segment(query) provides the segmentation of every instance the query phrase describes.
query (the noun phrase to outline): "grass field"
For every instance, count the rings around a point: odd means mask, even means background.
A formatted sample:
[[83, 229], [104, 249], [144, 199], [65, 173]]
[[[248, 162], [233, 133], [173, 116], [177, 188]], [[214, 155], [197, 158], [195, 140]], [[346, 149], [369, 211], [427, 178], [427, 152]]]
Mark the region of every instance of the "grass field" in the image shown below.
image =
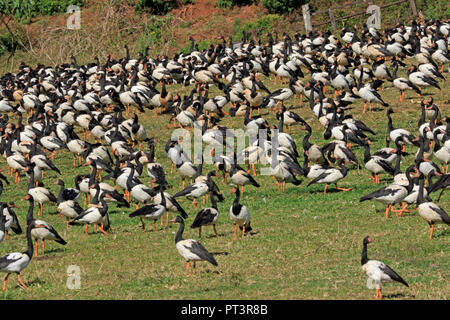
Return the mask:
[[[383, 294], [385, 299], [448, 299], [450, 295], [450, 230], [444, 225], [437, 225], [433, 240], [428, 239], [428, 225], [417, 214], [416, 210], [401, 217], [391, 214], [387, 221], [384, 217], [384, 206], [370, 201], [360, 203], [359, 198], [391, 182], [390, 176], [383, 175], [379, 186], [372, 184], [367, 170], [358, 171], [353, 167], [339, 186], [355, 188], [349, 192], [335, 192], [332, 185], [323, 196], [323, 184], [306, 187], [307, 181], [298, 186], [287, 184], [285, 193], [279, 193], [270, 176], [256, 176], [261, 188], [247, 187], [241, 202], [250, 208], [253, 231], [243, 239], [233, 240], [233, 225], [229, 217], [229, 209], [234, 199], [230, 192], [232, 187], [215, 180], [226, 199], [218, 204], [220, 215], [217, 227], [220, 237], [216, 238], [211, 228], [203, 228], [201, 242], [209, 251], [217, 253], [218, 268], [204, 262], [197, 264], [197, 276], [186, 275], [184, 259], [176, 251], [174, 237], [179, 225], [171, 225], [163, 230], [157, 222], [158, 231], [154, 233], [150, 225], [145, 232], [141, 232], [139, 220], [127, 217], [134, 209], [119, 209], [114, 205], [108, 206], [112, 228], [108, 237], [96, 232], [90, 226], [88, 236], [84, 236], [84, 228], [75, 226], [66, 231], [65, 220], [57, 215], [55, 206], [46, 205], [42, 218], [52, 224], [68, 243], [65, 247], [48, 240], [45, 258], [35, 258], [21, 274], [29, 289], [25, 290], [19, 287], [15, 277], [10, 278], [7, 291], [0, 294], [5, 299], [374, 299], [376, 290], [369, 290], [360, 263], [363, 238], [368, 234], [376, 241], [368, 247], [369, 258], [382, 260], [393, 268], [410, 284], [409, 288], [396, 283], [384, 285]], [[171, 133], [166, 127], [169, 116], [155, 116], [152, 110], [139, 117], [150, 136], [158, 137], [156, 160], [164, 165], [169, 183], [174, 187], [167, 192], [173, 194], [181, 190], [181, 179], [176, 173], [170, 174], [170, 161], [164, 153], [164, 145]], [[408, 92], [404, 103], [398, 104], [399, 92], [389, 86], [380, 96], [400, 113], [393, 114], [394, 126], [408, 129], [418, 135], [417, 124], [420, 113], [420, 100], [415, 93]], [[89, 167], [72, 167], [72, 154], [67, 151], [60, 151], [54, 162], [64, 174], [60, 177], [54, 172], [46, 172], [44, 183], [55, 195], [60, 188], [53, 183], [61, 177], [69, 188], [74, 186], [74, 177], [79, 173], [89, 173]], [[361, 115], [363, 102], [357, 100], [349, 111], [376, 131], [372, 152], [384, 145], [387, 129], [387, 121], [385, 109]], [[28, 202], [22, 198], [26, 195], [27, 179], [23, 176], [20, 184], [7, 186], [1, 198], [2, 202], [14, 200], [21, 209], [16, 209], [21, 225], [25, 227]], [[291, 100], [285, 104], [307, 121], [313, 129], [311, 140], [322, 145], [326, 143], [306, 101], [300, 106]], [[442, 90], [426, 89], [424, 98], [432, 95], [444, 115], [449, 115], [449, 80], [440, 83]], [[0, 244], [0, 255], [15, 251], [24, 251], [26, 247], [25, 235], [13, 235]], [[194, 210], [189, 200], [180, 197], [180, 203], [189, 214], [184, 237], [198, 239], [198, 231], [188, 228], [196, 214], [204, 205]], [[69, 290], [66, 285], [68, 279], [67, 268], [73, 264], [80, 268], [81, 289]], [[243, 118], [224, 117], [222, 124], [232, 128], [243, 128]], [[416, 147], [406, 147], [410, 154], [402, 162], [402, 170], [413, 163]], [[292, 134], [300, 149], [305, 132], [294, 126]], [[272, 124], [278, 124], [273, 111], [263, 110], [262, 115]], [[445, 192], [439, 204], [450, 213], [450, 197]], [[178, 86], [170, 86], [169, 91], [184, 93], [189, 89]], [[355, 147], [354, 151], [362, 164], [363, 149]], [[276, 89], [272, 78], [264, 80], [271, 90]], [[2, 157], [0, 167], [7, 173], [7, 164]], [[203, 168], [204, 174], [213, 168], [208, 165]], [[220, 93], [214, 89], [209, 96]], [[331, 87], [326, 95], [332, 96]]]

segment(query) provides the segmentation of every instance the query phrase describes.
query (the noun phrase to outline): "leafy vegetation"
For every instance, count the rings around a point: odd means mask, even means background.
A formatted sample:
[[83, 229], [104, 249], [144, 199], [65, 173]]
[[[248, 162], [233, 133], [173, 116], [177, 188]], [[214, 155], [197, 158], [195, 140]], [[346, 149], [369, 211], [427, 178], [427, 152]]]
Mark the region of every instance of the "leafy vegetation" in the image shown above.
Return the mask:
[[290, 12], [294, 9], [299, 7], [307, 2], [307, 0], [261, 0], [261, 1], [264, 6], [264, 7], [268, 9], [269, 13], [276, 13], [285, 14]]
[[86, 0], [2, 0], [0, 3], [0, 14], [9, 16], [13, 16], [17, 19], [25, 20], [33, 17], [40, 14], [43, 15], [53, 15], [53, 14], [65, 12], [68, 7], [72, 5], [83, 6], [86, 4]]
[[245, 0], [241, 1], [237, 0], [217, 0], [217, 2], [216, 6], [220, 8], [230, 8], [236, 5], [240, 6], [243, 5], [247, 5], [258, 1], [254, 0]]
[[152, 16], [150, 22], [145, 24], [143, 30], [143, 34], [140, 39], [140, 48], [143, 53], [146, 47], [150, 46], [154, 49], [163, 49], [163, 46], [174, 45], [174, 40], [171, 36], [171, 32], [172, 24], [174, 18], [172, 14], [168, 14], [164, 16]]
[[195, 2], [192, 0], [172, 0], [168, 1], [162, 0], [136, 0], [134, 3], [135, 9], [139, 12], [147, 12], [153, 14], [159, 15], [163, 15], [180, 6]]

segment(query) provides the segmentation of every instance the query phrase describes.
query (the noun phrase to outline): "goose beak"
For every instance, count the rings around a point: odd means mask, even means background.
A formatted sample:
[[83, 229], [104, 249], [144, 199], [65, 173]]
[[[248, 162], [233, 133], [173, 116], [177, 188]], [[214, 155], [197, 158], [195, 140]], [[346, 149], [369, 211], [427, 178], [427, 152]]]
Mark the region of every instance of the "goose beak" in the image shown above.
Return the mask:
[[370, 242], [374, 242], [374, 240], [373, 239], [369, 237], [368, 241]]
[[168, 223], [175, 223], [175, 219], [171, 219], [173, 220], [169, 220]]

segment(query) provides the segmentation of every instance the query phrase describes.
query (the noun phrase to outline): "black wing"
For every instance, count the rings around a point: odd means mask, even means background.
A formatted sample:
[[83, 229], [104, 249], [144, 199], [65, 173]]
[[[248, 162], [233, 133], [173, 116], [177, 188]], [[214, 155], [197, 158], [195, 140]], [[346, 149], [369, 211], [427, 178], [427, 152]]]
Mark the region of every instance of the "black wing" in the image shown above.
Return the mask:
[[408, 283], [399, 275], [391, 268], [387, 265], [385, 265], [380, 267], [381, 271], [388, 275], [392, 280], [399, 282], [403, 284], [408, 287], [409, 287]]
[[213, 255], [206, 250], [199, 242], [195, 241], [193, 241], [191, 247], [189, 247], [185, 246], [185, 248], [189, 250], [198, 256], [202, 259], [207, 261], [214, 265], [214, 266], [218, 266], [218, 264], [216, 260], [214, 259]]

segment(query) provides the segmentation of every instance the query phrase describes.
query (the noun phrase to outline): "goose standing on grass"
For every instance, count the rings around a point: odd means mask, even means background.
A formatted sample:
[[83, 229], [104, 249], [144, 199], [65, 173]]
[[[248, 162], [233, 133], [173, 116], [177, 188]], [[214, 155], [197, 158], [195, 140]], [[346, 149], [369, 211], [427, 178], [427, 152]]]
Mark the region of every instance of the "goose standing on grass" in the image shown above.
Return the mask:
[[66, 227], [68, 231], [69, 225], [69, 220], [74, 219], [80, 214], [83, 210], [76, 200], [78, 199], [81, 193], [78, 189], [70, 188], [65, 189], [64, 183], [60, 178], [55, 184], [60, 185], [60, 191], [57, 198], [57, 211], [63, 216], [67, 218]]
[[[100, 198], [100, 188], [98, 184], [94, 185], [96, 186], [92, 185], [88, 188], [96, 188], [96, 193], [90, 207], [83, 211], [82, 213], [69, 223], [69, 225], [85, 224], [85, 235], [87, 236], [88, 232], [88, 228], [89, 224], [100, 225], [99, 230], [105, 235], [109, 234], [105, 230], [105, 228], [109, 228], [109, 220], [107, 216], [108, 207], [104, 197], [110, 197], [109, 193], [104, 192]], [[105, 221], [108, 221], [108, 225], [105, 225]]]
[[33, 215], [34, 205], [34, 199], [28, 193], [23, 200], [29, 200], [29, 208], [27, 216], [27, 224], [28, 226], [32, 225], [33, 227], [31, 232], [31, 236], [35, 239], [35, 256], [38, 257], [38, 240], [40, 239], [42, 242], [42, 256], [45, 257], [45, 240], [53, 240], [63, 245], [67, 243], [57, 232], [50, 224], [45, 221], [37, 219], [34, 219]]
[[234, 224], [234, 240], [237, 240], [237, 225], [242, 231], [242, 239], [246, 232], [250, 232], [252, 229], [250, 225], [250, 221], [251, 219], [248, 207], [239, 203], [240, 198], [241, 194], [240, 193], [239, 188], [235, 187], [230, 194], [235, 193], [236, 196], [230, 209], [230, 218]]
[[400, 145], [404, 146], [402, 151], [406, 151], [404, 149], [405, 144], [414, 145], [419, 147], [420, 146], [419, 142], [419, 138], [415, 137], [411, 132], [405, 129], [399, 128], [395, 128], [392, 123], [392, 119], [391, 114], [396, 112], [391, 108], [390, 107], [387, 111], [388, 125], [388, 132], [390, 139], [390, 141], [398, 141]]
[[215, 199], [215, 195], [211, 193], [211, 197], [212, 207], [210, 208], [205, 208], [198, 212], [191, 226], [191, 228], [199, 228], [199, 237], [201, 237], [201, 230], [203, 226], [207, 226], [212, 225], [214, 231], [216, 235], [218, 238], [218, 234], [215, 226], [219, 216], [219, 212], [217, 207], [217, 203]]
[[319, 176], [308, 183], [307, 187], [311, 185], [316, 183], [321, 184], [325, 184], [324, 195], [326, 195], [328, 184], [335, 184], [337, 190], [345, 191], [349, 191], [354, 188], [343, 188], [337, 187], [337, 182], [342, 179], [346, 177], [348, 169], [344, 164], [345, 159], [340, 159], [338, 162], [338, 166], [340, 166], [340, 169], [334, 168], [330, 168], [323, 171]]
[[375, 184], [379, 184], [379, 177], [380, 173], [386, 172], [394, 176], [394, 169], [390, 164], [380, 157], [375, 155], [371, 156], [370, 151], [370, 147], [368, 143], [363, 144], [365, 148], [364, 157], [364, 162], [365, 168], [371, 172], [371, 178]]
[[193, 239], [184, 239], [183, 234], [185, 226], [184, 220], [179, 216], [169, 222], [175, 223], [179, 223], [180, 225], [179, 229], [175, 237], [176, 248], [181, 256], [185, 259], [186, 263], [186, 272], [189, 272], [189, 266], [191, 261], [193, 261], [193, 274], [196, 275], [196, 261], [206, 261], [210, 262], [213, 266], [218, 266], [218, 264], [211, 253], [206, 250], [199, 242]]
[[408, 180], [408, 184], [409, 185], [405, 186], [399, 183], [393, 183], [369, 194], [360, 198], [360, 202], [368, 200], [372, 200], [380, 202], [388, 206], [387, 207], [385, 213], [385, 218], [388, 219], [389, 211], [395, 212], [402, 213], [402, 210], [394, 210], [393, 208], [395, 204], [403, 201], [406, 196], [410, 193], [413, 187], [413, 182], [410, 173], [416, 170], [414, 166], [409, 166], [405, 173]]
[[0, 258], [0, 272], [8, 273], [4, 279], [3, 288], [5, 292], [8, 278], [11, 273], [16, 273], [20, 284], [23, 288], [27, 288], [27, 287], [20, 277], [20, 273], [29, 265], [33, 256], [33, 245], [31, 236], [31, 232], [34, 227], [31, 223], [27, 228], [27, 234], [26, 232], [27, 240], [27, 251], [23, 252], [24, 253], [18, 252], [9, 253], [1, 257]]
[[417, 67], [413, 65], [409, 68], [408, 73], [408, 78], [412, 83], [418, 87], [421, 92], [422, 88], [423, 87], [428, 86], [432, 86], [440, 90], [442, 89], [438, 85], [437, 81], [432, 78], [427, 76], [423, 73], [419, 71]]
[[129, 215], [130, 218], [135, 217], [139, 217], [142, 225], [142, 231], [145, 231], [145, 224], [143, 219], [149, 220], [153, 220], [153, 228], [156, 233], [156, 221], [163, 216], [166, 211], [166, 199], [164, 195], [164, 190], [163, 186], [159, 186], [159, 189], [161, 200], [159, 204], [154, 203], [147, 205], [143, 206], [142, 208], [138, 209], [130, 214]]
[[372, 111], [372, 102], [381, 104], [384, 108], [389, 106], [389, 104], [383, 101], [383, 100], [377, 91], [377, 88], [382, 84], [382, 80], [376, 80], [363, 86], [362, 83], [362, 77], [360, 77], [358, 81], [358, 86], [353, 88], [353, 92], [357, 95], [361, 97], [365, 102], [363, 110], [363, 115], [366, 111], [367, 103], [369, 103], [369, 111]]
[[405, 91], [408, 90], [412, 90], [416, 91], [417, 94], [420, 94], [420, 89], [408, 79], [401, 77], [397, 77], [398, 63], [398, 62], [397, 61], [394, 66], [393, 79], [393, 85], [400, 90], [400, 102], [404, 102], [403, 101], [405, 97]]
[[408, 283], [391, 268], [383, 262], [376, 260], [369, 260], [367, 253], [367, 244], [374, 241], [368, 236], [363, 239], [363, 248], [361, 260], [362, 270], [371, 280], [375, 282], [376, 288], [376, 300], [382, 299], [382, 294], [381, 283], [385, 282], [389, 282], [396, 281], [401, 283], [408, 287], [409, 287]]
[[450, 217], [441, 207], [434, 203], [430, 201], [426, 201], [424, 198], [424, 187], [425, 179], [422, 173], [419, 178], [419, 192], [417, 200], [417, 207], [419, 216], [425, 220], [429, 224], [430, 228], [430, 234], [429, 236], [432, 240], [434, 229], [434, 224], [446, 224], [450, 227]]
[[26, 172], [30, 172], [28, 188], [28, 194], [33, 197], [34, 201], [38, 202], [39, 203], [39, 207], [38, 216], [43, 214], [44, 207], [44, 203], [46, 202], [50, 202], [57, 203], [57, 199], [54, 194], [47, 189], [43, 187], [34, 187], [34, 175], [35, 177], [34, 170], [35, 164], [33, 163], [29, 163], [31, 164], [27, 167]]

